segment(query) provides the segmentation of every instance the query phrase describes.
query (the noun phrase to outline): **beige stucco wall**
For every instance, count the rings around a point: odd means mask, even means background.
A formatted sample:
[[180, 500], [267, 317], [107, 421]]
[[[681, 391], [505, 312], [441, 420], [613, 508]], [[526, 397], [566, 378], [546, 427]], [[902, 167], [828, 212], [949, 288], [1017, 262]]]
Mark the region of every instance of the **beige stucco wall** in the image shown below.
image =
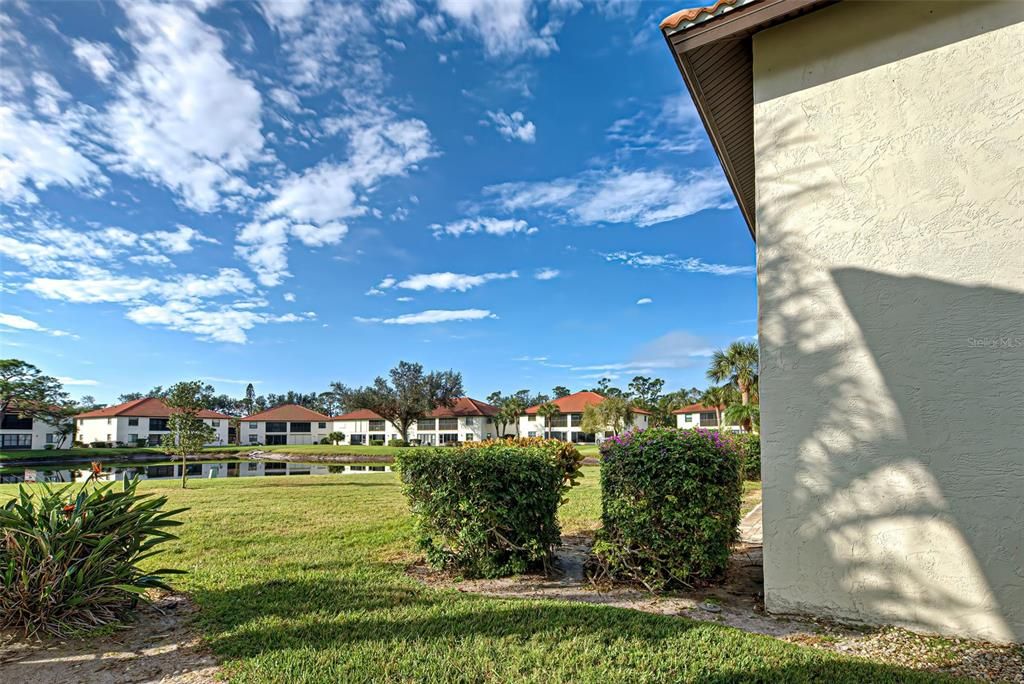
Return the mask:
[[763, 32], [754, 38], [755, 130], [764, 484], [765, 588], [767, 609], [777, 612], [809, 612], [868, 622], [898, 623], [925, 631], [966, 634], [996, 640], [1024, 640], [1024, 69], [1024, 4], [922, 2], [845, 2]]

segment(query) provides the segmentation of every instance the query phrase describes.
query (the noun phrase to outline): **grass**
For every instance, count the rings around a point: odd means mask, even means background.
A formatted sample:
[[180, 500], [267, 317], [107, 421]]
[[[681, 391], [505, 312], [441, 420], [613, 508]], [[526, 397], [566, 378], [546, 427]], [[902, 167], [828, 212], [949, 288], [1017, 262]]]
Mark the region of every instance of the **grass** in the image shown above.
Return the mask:
[[[261, 451], [316, 455], [384, 455], [393, 456], [401, 451], [401, 447], [358, 445], [325, 445], [243, 446], [234, 445], [230, 446], [208, 447], [203, 449], [202, 454], [233, 454], [248, 453], [257, 449]], [[0, 452], [0, 462], [7, 460], [19, 461], [37, 459], [83, 458], [88, 457], [115, 459], [140, 454], [164, 454], [163, 448], [155, 447], [130, 448], [76, 448], [64, 450], [24, 450]]]
[[[412, 524], [395, 474], [196, 480], [183, 492], [175, 482], [145, 481], [139, 487], [168, 495], [171, 507], [189, 506], [180, 535], [154, 563], [189, 570], [173, 581], [202, 607], [198, 625], [224, 666], [225, 677], [234, 682], [740, 682], [745, 681], [910, 682], [943, 681], [935, 677], [786, 643], [711, 623], [580, 603], [495, 599], [425, 586], [405, 574], [405, 566], [414, 561]], [[595, 528], [600, 510], [597, 468], [586, 468], [582, 485], [572, 492], [560, 515], [566, 533]], [[16, 486], [1, 486], [0, 499], [17, 492]]]

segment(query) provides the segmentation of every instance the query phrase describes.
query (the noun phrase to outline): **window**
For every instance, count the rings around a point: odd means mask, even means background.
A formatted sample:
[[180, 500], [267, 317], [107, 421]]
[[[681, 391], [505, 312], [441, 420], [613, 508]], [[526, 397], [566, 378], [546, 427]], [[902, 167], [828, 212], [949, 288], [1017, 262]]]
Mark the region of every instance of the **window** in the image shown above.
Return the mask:
[[421, 418], [417, 420], [417, 431], [432, 431], [436, 429], [436, 422], [434, 418]]
[[202, 476], [202, 464], [186, 464], [186, 474], [191, 477]]
[[717, 414], [713, 411], [709, 412], [700, 412], [700, 425], [703, 427], [713, 427], [718, 425], [718, 421]]
[[255, 462], [250, 462], [246, 464], [247, 466], [247, 471], [250, 472], [254, 472], [258, 471], [258, 468], [259, 464]]
[[693, 421], [693, 415], [695, 414], [689, 413], [685, 414], [684, 415], [684, 422], [687, 423], [692, 423]]
[[570, 423], [572, 427], [580, 427], [582, 423], [582, 414], [570, 414], [570, 418], [571, 422]]
[[282, 433], [287, 432], [287, 422], [267, 422], [265, 426], [265, 432], [270, 433], [272, 432], [277, 433]]
[[214, 419], [216, 420], [211, 420], [211, 423], [212, 427], [219, 427], [221, 422], [219, 419]]
[[565, 436], [565, 432], [559, 431], [552, 431], [549, 438], [561, 441], [566, 441]]
[[0, 436], [0, 448], [9, 449], [27, 449], [31, 448], [32, 434], [8, 434]]
[[444, 433], [439, 435], [439, 443], [442, 444], [458, 442], [458, 433]]
[[52, 444], [56, 443], [56, 437], [55, 433], [47, 433], [46, 436], [46, 444]]
[[145, 472], [147, 477], [152, 478], [174, 477], [175, 473], [175, 465], [159, 465], [157, 466], [150, 466], [146, 467]]
[[258, 443], [258, 435], [253, 433], [249, 433], [249, 442], [250, 444], [254, 444]]
[[128, 426], [138, 426], [139, 424], [139, 419], [136, 417], [129, 417], [128, 420]]
[[107, 420], [107, 424], [110, 425], [111, 423], [111, 418], [108, 417]]
[[385, 431], [385, 420], [370, 419], [369, 422], [369, 432], [381, 432]]
[[268, 445], [283, 445], [287, 444], [287, 436], [284, 434], [267, 434], [265, 443]]
[[385, 466], [368, 466], [368, 471], [375, 472], [385, 472], [386, 468]]
[[364, 444], [365, 436], [361, 434], [354, 434], [350, 436], [350, 444], [355, 445], [359, 445]]
[[578, 443], [592, 443], [596, 442], [596, 435], [592, 433], [577, 432], [573, 432], [571, 435], [571, 441]]
[[439, 418], [438, 421], [438, 430], [458, 430], [458, 418]]
[[466, 427], [472, 427], [476, 425], [476, 418], [472, 417], [466, 417], [463, 419]]
[[537, 435], [536, 431], [529, 431], [527, 436], [533, 438], [537, 436]]
[[534, 422], [537, 420], [537, 416], [534, 414], [530, 414], [532, 415], [528, 415], [528, 420], [532, 422]]
[[138, 434], [136, 433], [129, 433], [128, 436], [128, 443], [134, 446], [135, 444], [138, 440]]
[[147, 442], [149, 446], [161, 446], [161, 435], [150, 434], [148, 437]]
[[148, 421], [149, 425], [149, 429], [151, 432], [156, 431], [168, 431], [167, 425], [168, 419], [164, 418], [150, 418]]
[[291, 422], [289, 425], [290, 429], [289, 431], [293, 433], [311, 433], [311, 422]]
[[486, 424], [493, 424], [494, 420], [493, 417], [489, 416], [487, 416], [485, 420]]
[[350, 472], [362, 472], [366, 471], [366, 466], [356, 465], [354, 465], [349, 467]]
[[550, 423], [551, 427], [568, 427], [568, 414], [561, 414], [554, 416], [550, 419]]
[[327, 425], [326, 422], [319, 422], [318, 425], [318, 429], [326, 429]]
[[474, 435], [470, 433], [466, 433], [463, 440], [468, 442], [474, 440]]
[[258, 429], [258, 423], [254, 422], [250, 422], [249, 425], [249, 429], [254, 429], [252, 430]]

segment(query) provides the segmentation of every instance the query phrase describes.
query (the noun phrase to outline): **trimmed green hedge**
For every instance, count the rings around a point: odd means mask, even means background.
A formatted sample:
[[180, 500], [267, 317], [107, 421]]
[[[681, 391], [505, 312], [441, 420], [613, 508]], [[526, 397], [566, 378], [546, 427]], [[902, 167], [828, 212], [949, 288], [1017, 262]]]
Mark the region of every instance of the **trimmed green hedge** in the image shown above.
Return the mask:
[[421, 448], [404, 452], [395, 457], [416, 524], [418, 544], [432, 565], [455, 570], [468, 577], [496, 577], [520, 573], [546, 564], [560, 539], [557, 511], [565, 492], [576, 484], [582, 458], [573, 445], [551, 440], [531, 439], [481, 443], [459, 447]]
[[637, 581], [652, 589], [688, 586], [721, 578], [727, 566], [731, 543], [737, 539], [741, 497], [741, 456], [736, 440], [715, 431], [692, 429], [657, 428], [613, 437], [601, 444], [602, 528], [593, 547], [598, 571], [613, 579]]

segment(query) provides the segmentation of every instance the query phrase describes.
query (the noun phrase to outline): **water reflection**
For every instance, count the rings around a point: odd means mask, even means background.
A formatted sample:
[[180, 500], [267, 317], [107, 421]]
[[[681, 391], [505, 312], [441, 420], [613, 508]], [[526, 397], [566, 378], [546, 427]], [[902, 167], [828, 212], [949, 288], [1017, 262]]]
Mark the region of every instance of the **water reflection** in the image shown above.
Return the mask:
[[[185, 467], [188, 477], [205, 479], [243, 477], [343, 474], [359, 474], [391, 472], [391, 466], [379, 464], [333, 464], [268, 461], [235, 461], [188, 462]], [[12, 467], [0, 468], [0, 484], [31, 482], [66, 483], [85, 480], [91, 472], [88, 464], [52, 465], [33, 467]], [[106, 481], [135, 477], [142, 479], [175, 479], [181, 477], [181, 464], [169, 463], [146, 464], [118, 463], [101, 463], [101, 473], [96, 479]]]

